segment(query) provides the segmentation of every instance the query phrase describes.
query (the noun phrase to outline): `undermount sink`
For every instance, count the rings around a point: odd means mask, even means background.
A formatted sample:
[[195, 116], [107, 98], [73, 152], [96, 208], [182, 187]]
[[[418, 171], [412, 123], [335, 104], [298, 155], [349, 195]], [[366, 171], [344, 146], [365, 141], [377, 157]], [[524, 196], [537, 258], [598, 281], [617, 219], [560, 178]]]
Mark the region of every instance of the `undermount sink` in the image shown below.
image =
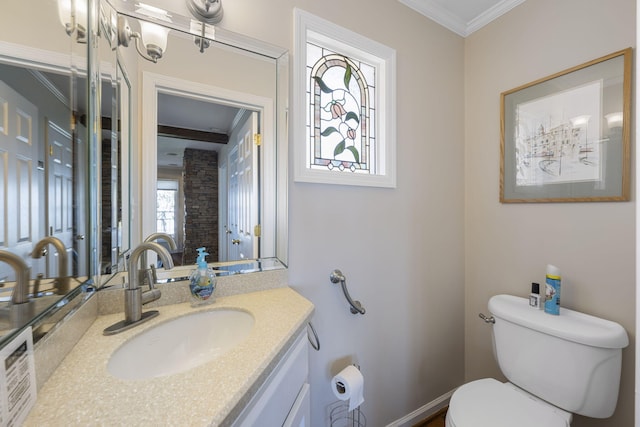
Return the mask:
[[189, 370], [214, 359], [245, 340], [253, 328], [254, 320], [253, 316], [245, 311], [229, 309], [196, 312], [167, 321], [151, 328], [129, 339], [112, 354], [107, 366], [108, 371], [116, 377], [123, 379], [147, 379], [171, 375]]

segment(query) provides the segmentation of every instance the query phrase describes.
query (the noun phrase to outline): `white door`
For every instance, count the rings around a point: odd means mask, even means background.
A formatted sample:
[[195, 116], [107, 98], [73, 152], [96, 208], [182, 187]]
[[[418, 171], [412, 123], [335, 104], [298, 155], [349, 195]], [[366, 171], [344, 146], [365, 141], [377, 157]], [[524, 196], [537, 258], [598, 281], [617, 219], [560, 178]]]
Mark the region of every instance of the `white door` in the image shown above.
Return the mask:
[[237, 156], [235, 169], [237, 176], [237, 186], [232, 190], [238, 193], [229, 195], [237, 200], [236, 224], [237, 222], [237, 236], [233, 242], [237, 247], [237, 258], [231, 259], [250, 259], [259, 257], [259, 238], [256, 234], [259, 229], [259, 206], [258, 165], [257, 167], [259, 146], [255, 142], [258, 126], [258, 114], [253, 112], [237, 132]]
[[218, 187], [220, 190], [218, 195], [219, 235], [219, 242], [218, 261], [227, 261], [228, 259], [227, 234], [230, 233], [228, 225], [228, 193], [226, 190], [228, 187], [228, 179], [227, 160], [220, 150], [219, 154], [218, 181]]
[[228, 201], [227, 216], [227, 223], [225, 235], [225, 244], [227, 257], [224, 261], [239, 260], [239, 245], [240, 241], [239, 228], [239, 216], [238, 212], [239, 198], [239, 188], [238, 159], [238, 147], [236, 146], [230, 150], [227, 161], [228, 179], [228, 184], [227, 197]]
[[[0, 248], [14, 253], [28, 260], [38, 234], [38, 182], [36, 172], [37, 168], [38, 132], [38, 111], [36, 107], [6, 84], [0, 80], [0, 180], [0, 200], [5, 201], [0, 210]], [[14, 270], [5, 263], [0, 262], [0, 280], [15, 280]]]
[[[46, 120], [46, 137], [48, 160], [46, 177], [48, 215], [47, 216], [47, 235], [55, 237], [61, 240], [67, 250], [67, 270], [70, 275], [73, 271], [72, 267], [73, 259], [73, 155], [73, 146], [70, 132], [52, 121]], [[48, 248], [46, 277], [58, 277], [58, 255], [54, 248]]]

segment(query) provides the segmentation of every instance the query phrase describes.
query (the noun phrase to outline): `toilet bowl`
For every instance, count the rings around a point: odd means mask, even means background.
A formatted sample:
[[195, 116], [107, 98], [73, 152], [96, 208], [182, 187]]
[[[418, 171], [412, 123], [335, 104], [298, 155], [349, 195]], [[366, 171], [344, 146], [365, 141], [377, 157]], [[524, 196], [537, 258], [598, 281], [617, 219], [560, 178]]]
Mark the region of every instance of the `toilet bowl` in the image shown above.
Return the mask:
[[445, 427], [568, 427], [572, 419], [572, 414], [545, 402], [509, 383], [503, 383], [491, 378], [486, 378], [468, 383], [458, 388], [452, 396], [446, 418]]

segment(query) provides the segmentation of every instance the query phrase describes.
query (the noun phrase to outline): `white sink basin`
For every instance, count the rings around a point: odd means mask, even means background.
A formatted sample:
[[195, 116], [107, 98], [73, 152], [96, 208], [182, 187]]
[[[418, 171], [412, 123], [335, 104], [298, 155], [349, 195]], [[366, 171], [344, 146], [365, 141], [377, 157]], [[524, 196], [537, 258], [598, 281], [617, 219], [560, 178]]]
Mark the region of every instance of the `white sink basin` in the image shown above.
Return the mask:
[[171, 375], [189, 370], [218, 357], [243, 341], [248, 336], [254, 325], [254, 319], [252, 315], [244, 311], [228, 309], [197, 312], [176, 318], [153, 327], [131, 338], [113, 353], [108, 363], [107, 369], [113, 375], [122, 379], [146, 379]]

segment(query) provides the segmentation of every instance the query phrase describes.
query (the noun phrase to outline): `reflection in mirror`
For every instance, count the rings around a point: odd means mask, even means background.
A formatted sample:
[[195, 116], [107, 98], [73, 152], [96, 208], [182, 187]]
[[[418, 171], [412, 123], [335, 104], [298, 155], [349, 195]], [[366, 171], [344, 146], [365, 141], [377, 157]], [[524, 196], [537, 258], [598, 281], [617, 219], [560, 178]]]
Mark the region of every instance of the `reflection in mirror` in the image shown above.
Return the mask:
[[[0, 175], [4, 177], [0, 185], [0, 251], [17, 255], [30, 267], [28, 293], [29, 316], [16, 323], [7, 319], [16, 278], [15, 270], [5, 262], [0, 262], [0, 336], [6, 338], [48, 308], [65, 300], [65, 294], [77, 288], [91, 274], [89, 261], [91, 244], [90, 233], [86, 227], [90, 188], [87, 131], [80, 118], [86, 114], [86, 39], [74, 28], [66, 28], [57, 20], [58, 10], [56, 1], [48, 0], [39, 3], [37, 14], [30, 4], [17, 0], [3, 2], [0, 33]], [[24, 32], [24, 22], [28, 22], [38, 32]]]
[[102, 40], [98, 45], [98, 56], [100, 60], [101, 96], [100, 108], [101, 112], [101, 147], [101, 260], [100, 271], [104, 274], [109, 274], [123, 269], [126, 254], [130, 248], [130, 178], [131, 102], [131, 83], [126, 69], [116, 50], [117, 46], [112, 27], [110, 27], [111, 21], [116, 19], [116, 11], [106, 3], [102, 3], [100, 10], [100, 33]]
[[169, 19], [154, 19], [124, 2], [115, 2], [119, 18], [109, 22], [128, 23], [127, 35], [142, 31], [141, 22], [148, 21], [168, 27], [168, 39], [159, 52], [145, 52], [145, 46], [132, 47], [140, 41], [135, 36], [117, 48], [117, 60], [131, 77], [132, 117], [141, 116], [142, 122], [131, 124], [132, 135], [141, 135], [140, 142], [131, 152], [131, 165], [137, 165], [131, 178], [131, 212], [138, 213], [129, 218], [123, 215], [121, 221], [131, 220], [131, 248], [153, 233], [162, 232], [171, 235], [178, 244], [173, 258], [177, 264], [194, 265], [197, 247], [207, 247], [210, 262], [244, 261], [259, 258], [278, 258], [280, 267], [287, 262], [286, 255], [286, 115], [288, 67], [286, 50], [226, 32], [171, 13]]
[[[194, 265], [198, 247], [206, 247], [211, 263], [260, 258], [263, 253], [275, 256], [272, 230], [275, 226], [273, 214], [265, 211], [260, 219], [261, 197], [274, 197], [260, 188], [259, 176], [266, 183], [274, 182], [273, 168], [261, 170], [260, 151], [256, 135], [271, 131], [272, 127], [262, 123], [261, 116], [272, 117], [271, 100], [238, 94], [231, 100], [224, 100], [225, 104], [214, 97], [215, 88], [198, 87], [198, 98], [194, 98], [194, 83], [171, 81], [172, 93], [180, 92], [182, 96], [164, 93], [168, 86], [157, 86], [158, 129], [157, 144], [156, 230], [172, 235], [178, 247], [173, 253], [176, 264]], [[261, 233], [261, 224], [268, 224], [265, 235]], [[240, 103], [243, 98], [251, 99], [252, 103]]]

